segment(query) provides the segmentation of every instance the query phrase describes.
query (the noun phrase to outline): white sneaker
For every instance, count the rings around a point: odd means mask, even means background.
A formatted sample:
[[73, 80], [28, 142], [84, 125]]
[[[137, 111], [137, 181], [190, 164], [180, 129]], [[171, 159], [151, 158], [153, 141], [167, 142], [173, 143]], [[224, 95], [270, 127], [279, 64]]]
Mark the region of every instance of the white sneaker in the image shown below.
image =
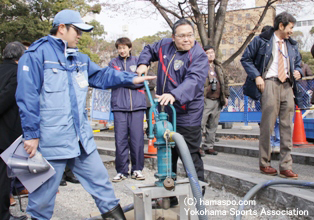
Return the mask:
[[119, 173], [113, 178], [112, 182], [119, 182], [126, 179], [128, 178], [121, 173]]
[[142, 173], [142, 171], [138, 170], [134, 171], [133, 170], [132, 179], [141, 180], [145, 180], [145, 177]]
[[272, 152], [275, 153], [280, 153], [280, 147], [278, 146], [276, 146], [272, 148]]

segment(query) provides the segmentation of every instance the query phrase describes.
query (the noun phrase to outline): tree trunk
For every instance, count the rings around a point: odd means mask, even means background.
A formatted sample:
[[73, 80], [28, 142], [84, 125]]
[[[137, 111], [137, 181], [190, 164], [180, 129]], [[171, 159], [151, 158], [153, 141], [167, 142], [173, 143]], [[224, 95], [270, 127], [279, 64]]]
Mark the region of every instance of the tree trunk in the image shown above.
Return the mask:
[[213, 45], [213, 42], [215, 31], [215, 0], [208, 0], [208, 32], [209, 44]]
[[198, 29], [201, 40], [203, 46], [207, 45], [208, 41], [208, 37], [207, 36], [205, 27], [203, 19], [197, 4], [196, 0], [189, 0], [189, 2], [191, 5], [192, 10], [194, 15], [195, 21], [196, 19], [197, 29]]
[[228, 2], [228, 0], [221, 0], [220, 3], [219, 9], [218, 9], [215, 20], [216, 22], [215, 37], [214, 35], [213, 45], [215, 48], [215, 49], [219, 48], [220, 43], [222, 36], [225, 22], [225, 18]]

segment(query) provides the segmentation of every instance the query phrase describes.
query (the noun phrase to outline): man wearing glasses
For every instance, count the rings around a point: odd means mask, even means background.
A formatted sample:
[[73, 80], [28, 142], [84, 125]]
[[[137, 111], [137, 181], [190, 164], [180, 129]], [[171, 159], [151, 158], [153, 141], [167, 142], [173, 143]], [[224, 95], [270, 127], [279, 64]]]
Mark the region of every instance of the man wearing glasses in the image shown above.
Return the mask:
[[[155, 43], [151, 45], [147, 45], [143, 50], [139, 58], [137, 72], [139, 75], [147, 73], [150, 62], [159, 61], [158, 67], [157, 86], [156, 96], [161, 105], [173, 104], [176, 110], [177, 116], [177, 132], [183, 136], [189, 148], [199, 180], [204, 181], [204, 166], [199, 151], [202, 138], [201, 135], [201, 123], [204, 104], [204, 95], [203, 97], [204, 84], [209, 68], [207, 56], [201, 46], [195, 41], [193, 25], [191, 22], [185, 19], [180, 19], [173, 25], [172, 34], [172, 38], [167, 38]], [[172, 151], [172, 166], [173, 172], [176, 172], [179, 152], [176, 146]], [[170, 116], [171, 121], [172, 110], [166, 105], [165, 110]]]
[[[35, 219], [51, 219], [53, 212], [57, 190], [66, 165], [71, 169], [82, 185], [94, 198], [97, 206], [101, 213], [103, 219], [125, 219], [122, 209], [119, 204], [119, 200], [115, 196], [112, 185], [109, 180], [108, 173], [99, 156], [85, 109], [88, 86], [102, 89], [113, 88], [121, 86], [141, 83], [146, 79], [152, 79], [156, 77], [136, 77], [134, 73], [118, 71], [108, 67], [102, 69], [90, 60], [87, 55], [78, 52], [77, 45], [81, 37], [82, 31], [87, 32], [91, 31], [94, 27], [84, 23], [78, 11], [64, 10], [56, 15], [53, 22], [53, 27], [50, 31], [51, 35], [44, 37], [33, 43], [21, 58], [18, 67], [18, 83], [16, 98], [20, 111], [22, 127], [25, 140], [24, 145], [25, 150], [33, 157], [37, 150], [48, 160], [57, 173], [29, 195], [27, 212]], [[66, 217], [71, 219], [71, 215]]]

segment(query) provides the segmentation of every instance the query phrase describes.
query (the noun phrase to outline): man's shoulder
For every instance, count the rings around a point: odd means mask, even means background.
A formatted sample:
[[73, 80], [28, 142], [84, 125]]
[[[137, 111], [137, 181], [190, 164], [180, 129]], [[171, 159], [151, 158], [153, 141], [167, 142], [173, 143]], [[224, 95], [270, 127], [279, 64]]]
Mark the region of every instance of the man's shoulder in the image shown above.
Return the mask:
[[35, 50], [38, 50], [38, 48], [43, 47], [48, 43], [48, 37], [46, 36], [44, 37], [43, 37], [31, 44], [31, 45], [25, 53], [37, 51]]
[[188, 51], [191, 53], [193, 53], [193, 55], [196, 54], [203, 54], [207, 57], [205, 52], [203, 48], [200, 44], [201, 43], [195, 42], [194, 46]]
[[172, 38], [164, 38], [159, 41], [160, 42], [160, 46], [163, 47], [168, 47], [172, 46], [172, 42], [173, 42]]
[[83, 62], [83, 61], [86, 62], [91, 59], [90, 58], [88, 55], [81, 52], [78, 52], [80, 61]]

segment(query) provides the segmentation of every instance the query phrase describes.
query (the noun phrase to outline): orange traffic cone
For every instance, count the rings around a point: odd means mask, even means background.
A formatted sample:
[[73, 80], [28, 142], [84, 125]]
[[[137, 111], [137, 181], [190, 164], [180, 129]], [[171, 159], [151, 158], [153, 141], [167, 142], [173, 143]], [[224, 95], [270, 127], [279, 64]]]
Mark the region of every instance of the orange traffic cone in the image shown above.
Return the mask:
[[107, 121], [106, 120], [99, 120], [99, 124], [104, 124], [105, 127], [107, 123]]
[[[154, 143], [156, 140], [156, 138], [152, 139], [154, 140], [150, 139], [148, 141], [148, 152], [144, 154], [145, 158], [156, 158], [157, 152], [157, 148], [154, 147]], [[152, 124], [155, 124], [154, 113], [152, 115]]]
[[148, 158], [156, 158], [157, 152], [157, 148], [154, 147], [154, 143], [156, 140], [156, 138], [152, 139], [154, 140], [149, 139], [148, 144], [148, 151], [149, 152], [145, 153], [145, 157]]
[[304, 123], [303, 122], [301, 110], [298, 110], [298, 106], [295, 115], [294, 123], [293, 140], [293, 145], [299, 145], [308, 144], [307, 139], [306, 141], [306, 136], [304, 127]]

